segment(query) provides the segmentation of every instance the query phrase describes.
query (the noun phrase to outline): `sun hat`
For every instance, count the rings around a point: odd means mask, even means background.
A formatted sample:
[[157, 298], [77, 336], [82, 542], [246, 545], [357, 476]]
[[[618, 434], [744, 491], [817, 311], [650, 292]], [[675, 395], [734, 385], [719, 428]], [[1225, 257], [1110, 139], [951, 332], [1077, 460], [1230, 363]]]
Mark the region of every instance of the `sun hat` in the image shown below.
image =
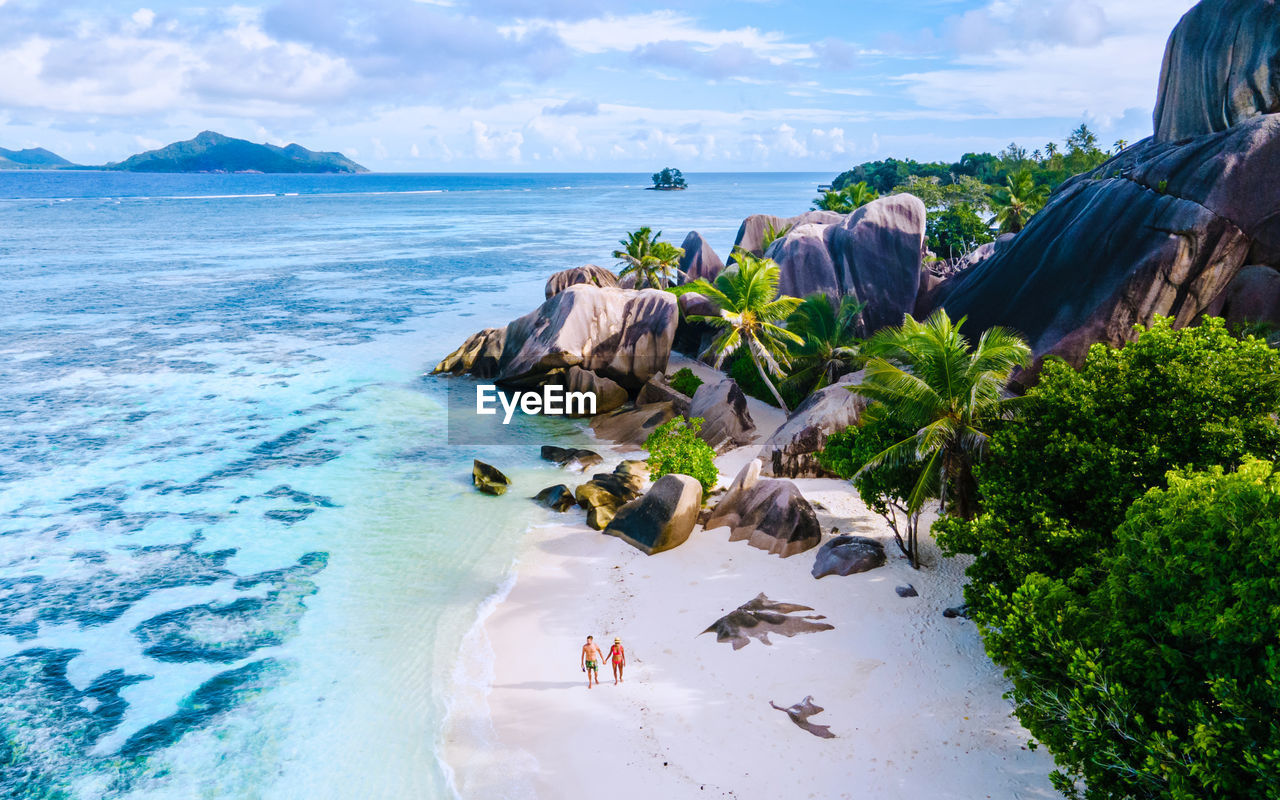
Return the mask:
[[615, 637], [614, 642], [616, 644], [620, 643], [620, 638]]

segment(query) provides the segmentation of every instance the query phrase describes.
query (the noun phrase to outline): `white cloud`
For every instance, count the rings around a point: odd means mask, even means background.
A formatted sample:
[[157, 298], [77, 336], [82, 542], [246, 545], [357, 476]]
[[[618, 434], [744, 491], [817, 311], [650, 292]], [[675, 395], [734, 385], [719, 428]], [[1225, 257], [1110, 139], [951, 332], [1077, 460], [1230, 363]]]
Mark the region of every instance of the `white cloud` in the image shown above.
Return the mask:
[[[814, 57], [813, 49], [807, 44], [788, 43], [784, 35], [776, 32], [763, 32], [753, 27], [716, 30], [700, 27], [693, 17], [669, 9], [646, 13], [623, 16], [610, 15], [582, 21], [553, 23], [552, 28], [567, 45], [580, 52], [596, 54], [612, 51], [629, 52], [644, 46], [665, 42], [689, 43], [706, 51], [723, 46], [741, 47], [755, 55], [777, 64]], [[524, 22], [508, 29], [523, 33], [532, 23]]]
[[501, 161], [520, 162], [522, 157], [521, 148], [525, 139], [519, 131], [491, 132], [489, 126], [478, 120], [472, 120], [471, 130], [474, 153], [477, 158], [484, 161]]

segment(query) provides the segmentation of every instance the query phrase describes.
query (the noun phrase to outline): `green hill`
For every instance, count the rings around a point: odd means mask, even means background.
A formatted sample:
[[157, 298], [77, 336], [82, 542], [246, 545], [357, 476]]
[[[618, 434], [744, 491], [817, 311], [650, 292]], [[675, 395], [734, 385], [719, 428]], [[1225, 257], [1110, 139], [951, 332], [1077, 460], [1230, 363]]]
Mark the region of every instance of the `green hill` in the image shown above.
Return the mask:
[[368, 173], [366, 168], [335, 152], [316, 152], [296, 144], [280, 147], [268, 144], [258, 144], [205, 130], [191, 140], [174, 143], [159, 149], [135, 155], [122, 162], [107, 165], [105, 169], [141, 172], [258, 172], [267, 173]]
[[0, 148], [0, 169], [43, 169], [74, 166], [71, 162], [44, 148], [30, 148], [16, 151]]

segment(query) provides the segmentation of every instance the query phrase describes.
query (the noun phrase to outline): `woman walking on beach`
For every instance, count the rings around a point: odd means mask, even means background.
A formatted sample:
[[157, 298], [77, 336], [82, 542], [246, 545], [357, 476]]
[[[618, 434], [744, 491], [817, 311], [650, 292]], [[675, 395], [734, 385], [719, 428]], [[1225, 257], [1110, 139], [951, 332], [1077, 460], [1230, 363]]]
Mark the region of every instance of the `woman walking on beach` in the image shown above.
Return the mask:
[[614, 642], [608, 655], [607, 660], [612, 664], [612, 668], [615, 685], [622, 681], [623, 671], [625, 664], [625, 651], [621, 644], [620, 638], [615, 638]]

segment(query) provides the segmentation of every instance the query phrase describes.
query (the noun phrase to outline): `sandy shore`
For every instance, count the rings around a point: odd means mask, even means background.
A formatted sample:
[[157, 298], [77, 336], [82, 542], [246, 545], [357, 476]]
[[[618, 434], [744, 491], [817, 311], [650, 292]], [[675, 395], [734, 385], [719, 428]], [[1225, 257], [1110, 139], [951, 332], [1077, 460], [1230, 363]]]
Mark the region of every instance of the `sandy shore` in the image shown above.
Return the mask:
[[[842, 480], [801, 480], [796, 482], [818, 509], [824, 527], [883, 539], [891, 559], [887, 566], [859, 576], [811, 578], [814, 550], [784, 560], [728, 538], [728, 529], [700, 530], [678, 549], [651, 557], [585, 526], [581, 511], [571, 510], [562, 525], [532, 529], [511, 590], [472, 633], [459, 667], [463, 693], [446, 734], [445, 755], [465, 800], [613, 798], [1052, 798], [1050, 756], [1026, 748], [1028, 735], [1011, 715], [1002, 678], [986, 657], [972, 622], [943, 618], [943, 609], [960, 603], [964, 564], [925, 551], [929, 567], [916, 572], [899, 556], [885, 522], [867, 510]], [[702, 630], [762, 592], [772, 600], [809, 605], [835, 629], [751, 643], [738, 651]], [[588, 690], [579, 666], [579, 651], [588, 633], [605, 649], [620, 636], [630, 657], [623, 684], [615, 686], [607, 668], [601, 670], [602, 686]], [[769, 705], [790, 706], [809, 696], [826, 710], [811, 722], [829, 726], [836, 738], [818, 739]], [[729, 481], [758, 448], [750, 446], [721, 457], [722, 482]], [[899, 598], [895, 586], [914, 585], [919, 597]], [[759, 422], [770, 415], [752, 403]]]

